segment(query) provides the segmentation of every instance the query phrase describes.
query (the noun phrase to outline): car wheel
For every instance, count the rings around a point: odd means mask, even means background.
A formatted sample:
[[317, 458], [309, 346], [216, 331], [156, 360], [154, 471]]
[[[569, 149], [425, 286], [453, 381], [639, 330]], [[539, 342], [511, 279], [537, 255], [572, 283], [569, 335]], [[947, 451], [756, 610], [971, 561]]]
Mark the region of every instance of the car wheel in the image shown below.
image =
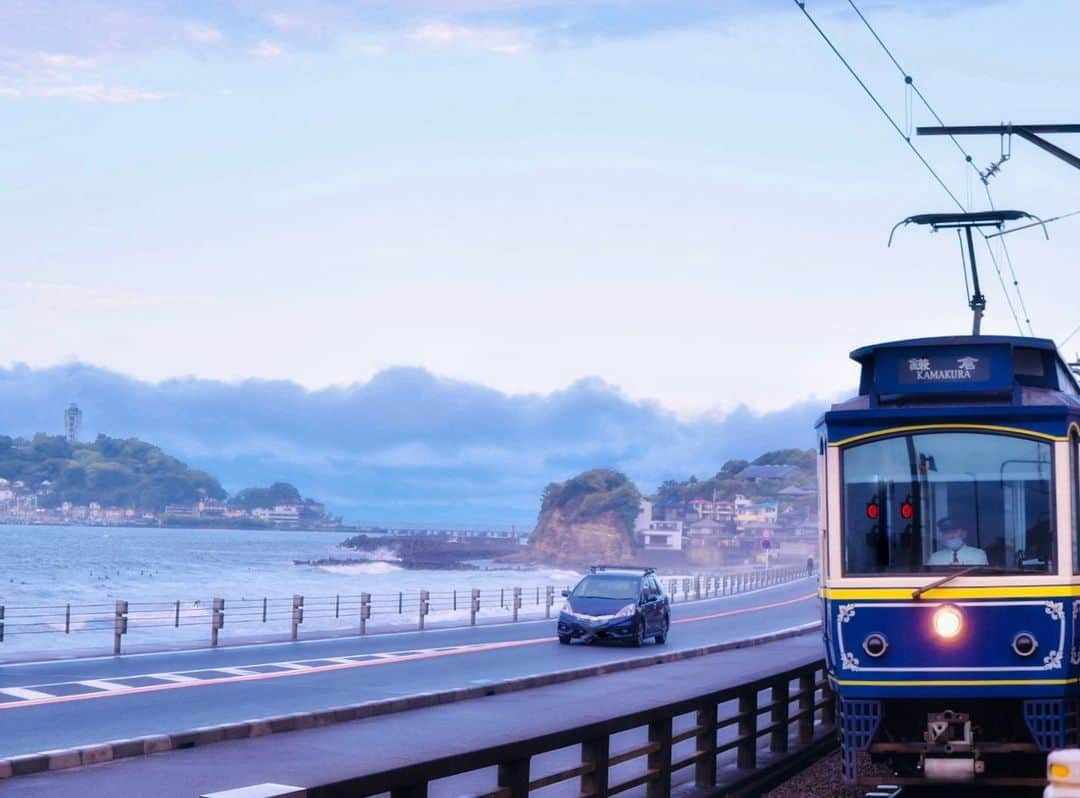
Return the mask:
[[571, 637], [568, 635], [559, 635], [558, 637], [559, 643], [565, 645], [569, 645], [571, 641]]
[[644, 619], [640, 619], [636, 629], [635, 637], [632, 644], [636, 647], [640, 647], [644, 645], [645, 641], [645, 624]]
[[666, 641], [670, 625], [670, 619], [665, 616], [661, 633], [657, 634], [654, 639], [657, 644], [664, 644]]

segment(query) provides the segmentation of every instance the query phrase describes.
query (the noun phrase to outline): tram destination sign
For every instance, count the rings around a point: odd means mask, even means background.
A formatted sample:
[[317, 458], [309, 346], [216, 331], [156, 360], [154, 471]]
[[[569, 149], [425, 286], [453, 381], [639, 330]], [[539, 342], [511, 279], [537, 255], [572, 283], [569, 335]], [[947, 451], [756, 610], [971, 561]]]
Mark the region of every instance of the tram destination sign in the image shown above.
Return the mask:
[[997, 344], [980, 344], [958, 345], [953, 345], [880, 349], [875, 354], [873, 390], [882, 395], [911, 394], [951, 394], [969, 392], [985, 393], [1007, 391], [1012, 388], [1013, 374], [1011, 348]]
[[957, 383], [987, 383], [991, 376], [991, 359], [985, 356], [978, 357], [971, 354], [959, 356], [942, 356], [938, 355], [924, 356], [914, 355], [898, 362], [898, 382], [902, 385]]

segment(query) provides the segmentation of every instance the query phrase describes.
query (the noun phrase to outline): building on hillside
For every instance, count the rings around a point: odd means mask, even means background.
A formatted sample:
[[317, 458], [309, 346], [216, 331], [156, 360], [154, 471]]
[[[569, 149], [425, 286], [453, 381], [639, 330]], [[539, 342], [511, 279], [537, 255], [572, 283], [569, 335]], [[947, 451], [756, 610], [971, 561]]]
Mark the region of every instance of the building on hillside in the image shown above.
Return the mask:
[[692, 545], [705, 545], [717, 541], [726, 533], [731, 531], [729, 525], [711, 518], [705, 518], [690, 524], [687, 530], [687, 535], [690, 539]]
[[740, 478], [754, 482], [790, 479], [799, 476], [802, 472], [798, 467], [790, 465], [752, 465], [743, 469], [736, 475]]
[[807, 497], [816, 496], [817, 491], [813, 489], [803, 488], [792, 485], [779, 490], [776, 495], [789, 499], [797, 499]]
[[719, 521], [723, 521], [732, 522], [735, 516], [734, 502], [727, 500], [717, 500], [714, 504], [714, 518]]
[[684, 526], [682, 521], [650, 521], [646, 527], [637, 530], [644, 549], [652, 551], [656, 550], [677, 551], [682, 550], [684, 543]]
[[[167, 504], [164, 509], [164, 515], [169, 516], [185, 518], [191, 518], [198, 516], [198, 507], [190, 505], [171, 504]], [[90, 508], [93, 509], [93, 504]]]
[[225, 517], [228, 509], [224, 503], [213, 499], [205, 498], [196, 505], [197, 515], [201, 517]]

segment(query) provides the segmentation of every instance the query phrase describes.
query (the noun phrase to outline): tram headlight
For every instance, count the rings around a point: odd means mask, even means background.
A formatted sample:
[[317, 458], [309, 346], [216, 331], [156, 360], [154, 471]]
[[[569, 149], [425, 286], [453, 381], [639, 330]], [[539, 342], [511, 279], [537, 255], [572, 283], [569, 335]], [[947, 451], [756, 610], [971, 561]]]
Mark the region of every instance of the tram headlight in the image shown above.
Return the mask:
[[959, 635], [963, 627], [963, 616], [956, 607], [947, 605], [937, 608], [932, 617], [932, 625], [934, 633], [943, 640], [953, 640]]

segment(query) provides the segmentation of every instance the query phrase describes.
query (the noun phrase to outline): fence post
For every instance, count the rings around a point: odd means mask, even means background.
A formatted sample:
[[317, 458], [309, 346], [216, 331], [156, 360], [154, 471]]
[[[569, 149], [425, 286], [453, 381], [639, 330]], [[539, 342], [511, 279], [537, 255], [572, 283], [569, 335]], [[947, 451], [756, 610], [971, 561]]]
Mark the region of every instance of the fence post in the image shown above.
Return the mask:
[[180, 599], [175, 602], [174, 628], [178, 628], [180, 624]]
[[779, 682], [774, 683], [771, 688], [771, 696], [773, 707], [771, 714], [771, 720], [774, 727], [770, 736], [770, 750], [774, 753], [784, 753], [788, 752], [789, 728], [789, 716], [790, 682], [788, 678], [784, 678]]
[[607, 735], [589, 739], [583, 742], [581, 748], [582, 765], [592, 768], [580, 777], [580, 795], [585, 796], [594, 796], [599, 797], [608, 795], [609, 767], [609, 739]]
[[470, 608], [470, 625], [476, 625], [476, 617], [480, 607], [480, 593], [479, 589], [471, 589]]
[[267, 618], [268, 601], [265, 596], [262, 601], [262, 622], [266, 624]]
[[452, 609], [456, 612], [458, 608], [457, 601], [457, 592], [455, 588], [452, 592]]
[[522, 591], [520, 587], [514, 587], [513, 592], [512, 601], [513, 605], [512, 612], [512, 620], [517, 623], [518, 620], [519, 610], [522, 605]]
[[508, 790], [510, 798], [527, 798], [529, 790], [530, 759], [528, 757], [498, 764], [498, 786], [501, 790]]
[[700, 574], [694, 576], [694, 592], [696, 601], [701, 599], [701, 578]]
[[554, 601], [554, 587], [550, 585], [546, 589], [546, 595], [545, 599], [546, 603], [545, 608], [545, 618], [550, 619], [551, 615], [551, 611]]
[[340, 617], [340, 594], [335, 595], [335, 617], [336, 619]]
[[2, 642], [4, 638], [4, 629], [5, 607], [2, 605], [0, 605], [0, 642]]
[[71, 606], [70, 603], [66, 604], [65, 611], [65, 634], [69, 634], [70, 632]]
[[677, 598], [676, 592], [677, 581], [674, 579], [668, 579], [668, 593], [673, 601]]
[[211, 646], [215, 648], [218, 644], [219, 630], [224, 626], [224, 609], [225, 603], [223, 598], [212, 598], [211, 626]]
[[672, 732], [672, 717], [649, 723], [648, 733], [649, 743], [659, 743], [659, 749], [648, 754], [647, 761], [647, 769], [657, 771], [656, 775], [646, 786], [646, 798], [670, 798], [671, 792]]
[[298, 632], [299, 626], [303, 621], [304, 596], [298, 594], [294, 594], [292, 600], [291, 639], [294, 641], [298, 640]]
[[757, 727], [757, 690], [752, 690], [739, 696], [738, 702], [740, 718], [738, 724], [738, 732], [740, 739], [737, 748], [737, 767], [741, 769], [752, 769], [756, 767]]
[[419, 630], [424, 630], [425, 626], [425, 617], [428, 613], [429, 607], [429, 591], [425, 590], [421, 590], [419, 596], [419, 619], [418, 626]]
[[799, 705], [800, 717], [798, 723], [798, 740], [800, 745], [807, 745], [812, 741], [814, 728], [815, 681], [813, 671], [802, 674], [799, 678]]
[[403, 614], [403, 593], [399, 591], [399, 602], [398, 615]]
[[371, 611], [371, 597], [369, 593], [361, 592], [360, 619], [360, 634], [365, 636], [367, 622], [370, 617]]
[[710, 700], [704, 708], [697, 710], [696, 724], [700, 730], [696, 738], [696, 752], [703, 754], [695, 763], [695, 785], [699, 788], [707, 789], [716, 786], [717, 770], [717, 705]]
[[117, 600], [115, 606], [114, 631], [114, 655], [119, 655], [121, 652], [121, 640], [123, 635], [126, 634], [128, 627], [128, 601]]

